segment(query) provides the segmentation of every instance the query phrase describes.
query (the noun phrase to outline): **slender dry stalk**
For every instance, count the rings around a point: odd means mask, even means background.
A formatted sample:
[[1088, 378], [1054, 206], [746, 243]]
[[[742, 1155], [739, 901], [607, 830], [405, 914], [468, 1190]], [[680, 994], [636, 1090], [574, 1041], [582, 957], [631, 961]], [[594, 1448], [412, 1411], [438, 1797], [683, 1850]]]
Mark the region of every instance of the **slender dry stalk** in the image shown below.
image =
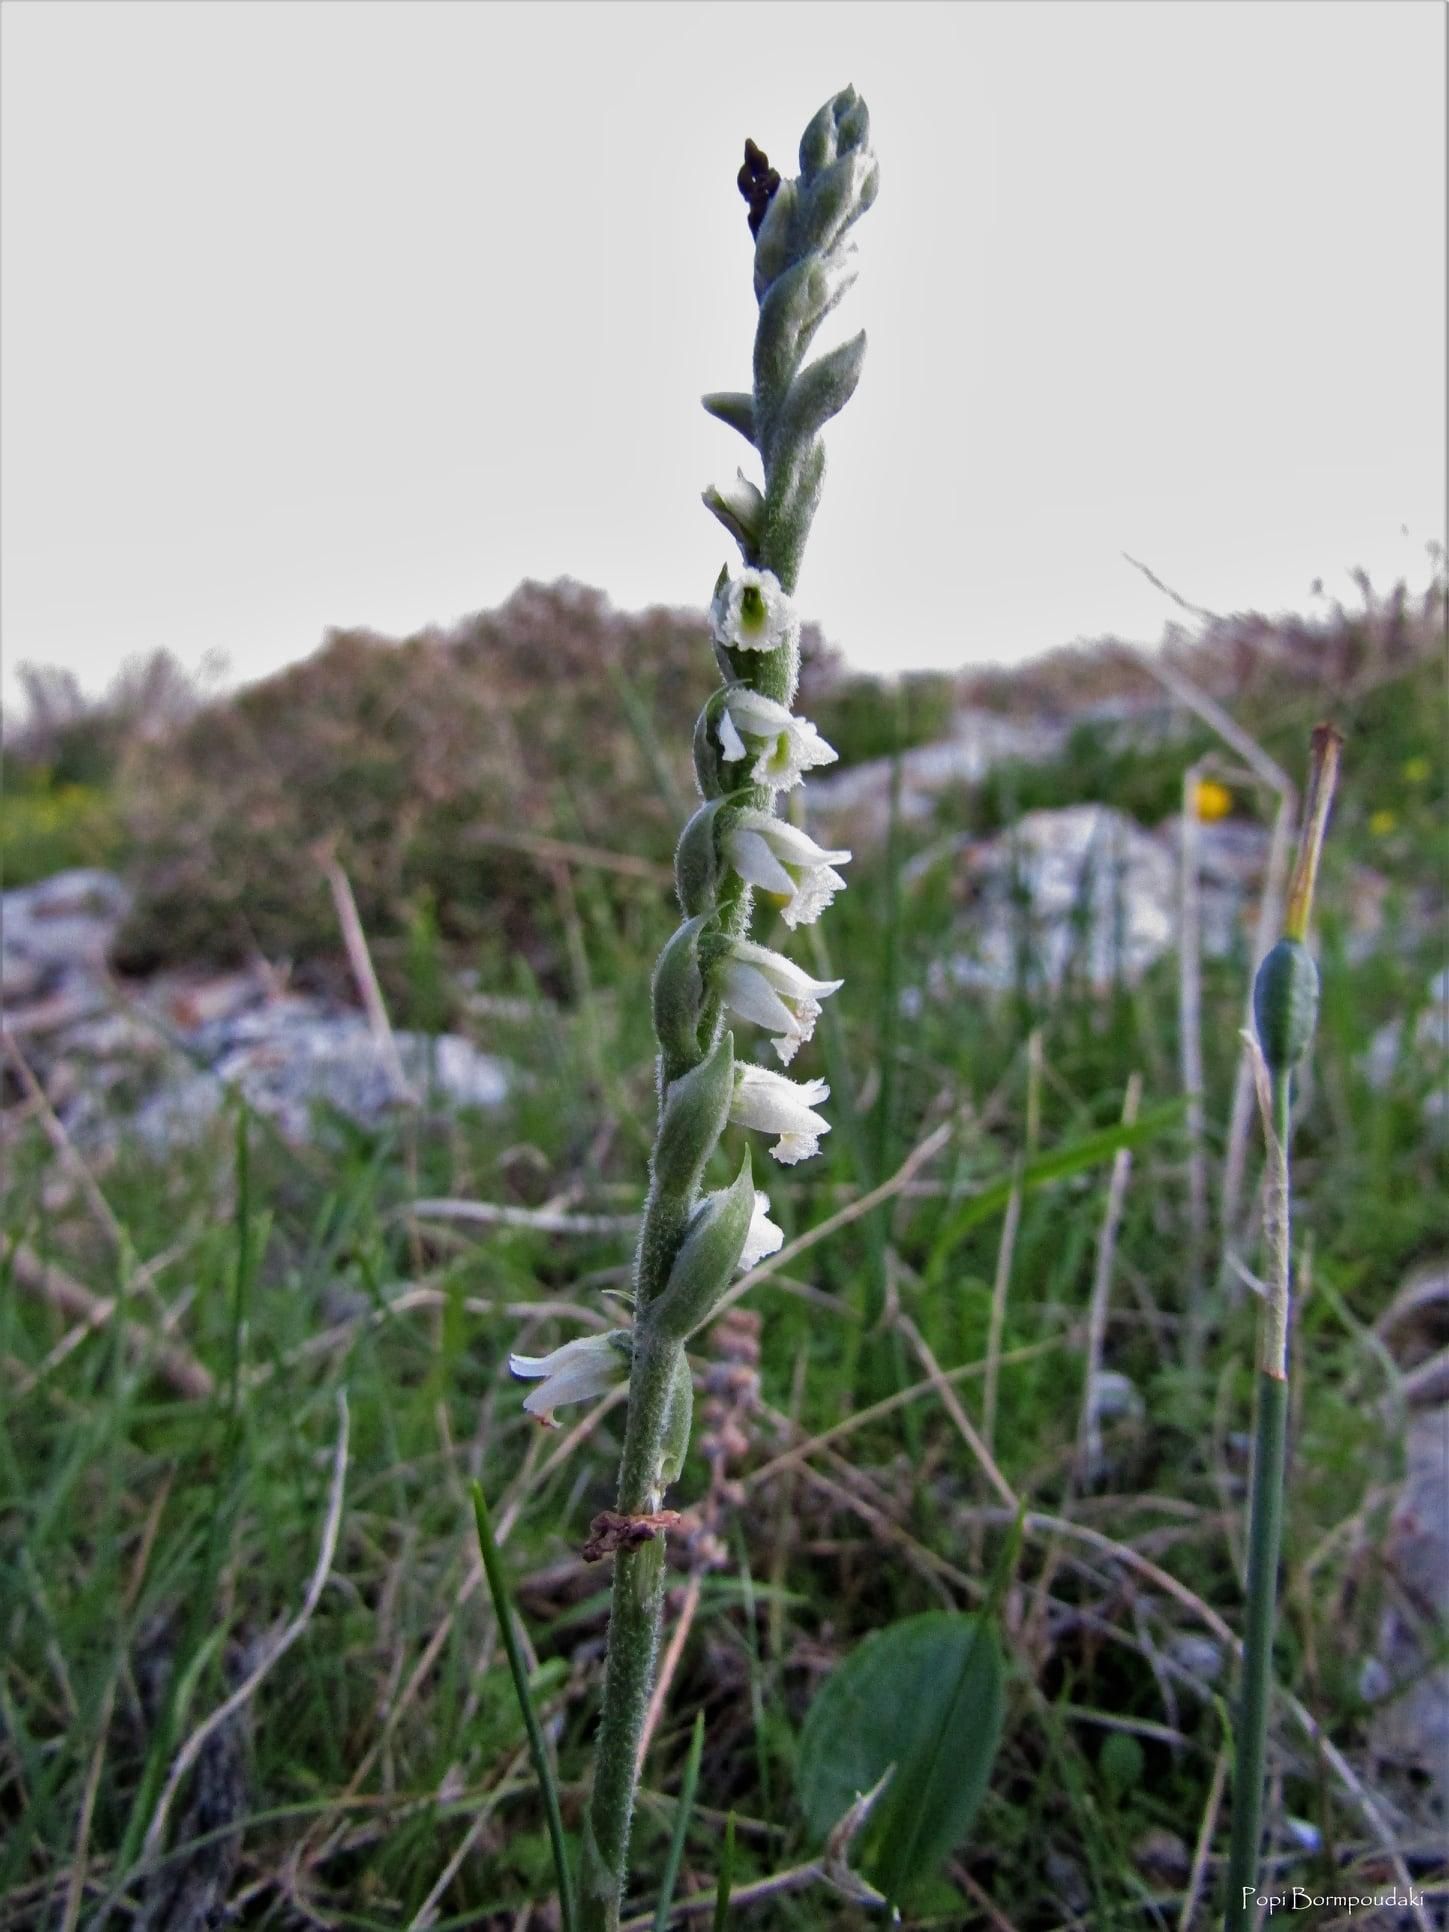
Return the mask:
[[405, 1073], [350, 881], [333, 850], [323, 847], [316, 854], [332, 897], [351, 971], [364, 1007], [370, 1032], [382, 1058], [395, 1099], [414, 1105], [418, 1099]]
[[1014, 1182], [1005, 1213], [995, 1266], [989, 1323], [982, 1414], [982, 1436], [988, 1451], [994, 1452], [1000, 1358], [1012, 1265], [1023, 1203], [1021, 1168], [1034, 1157], [1039, 1137], [1041, 1083], [1043, 1060], [1043, 1036], [1040, 1026], [1031, 1030], [1027, 1042], [1026, 1124], [1023, 1153], [1017, 1164]]
[[1179, 1071], [1186, 1104], [1185, 1129], [1188, 1147], [1188, 1215], [1189, 1249], [1186, 1272], [1189, 1319], [1189, 1367], [1192, 1363], [1194, 1337], [1202, 1325], [1196, 1313], [1201, 1304], [1208, 1226], [1208, 1184], [1204, 1110], [1205, 1086], [1202, 1029], [1202, 962], [1199, 785], [1214, 761], [1202, 758], [1188, 767], [1183, 778], [1179, 867]]
[[[1100, 1465], [1102, 1452], [1099, 1387], [1105, 1343], [1115, 1248], [1131, 1172], [1132, 1156], [1130, 1147], [1122, 1147], [1114, 1154], [1100, 1230], [1089, 1306], [1084, 1393], [1078, 1436], [1078, 1469], [1081, 1480], [1089, 1482]], [[1136, 1121], [1143, 1083], [1140, 1074], [1133, 1071], [1128, 1080], [1121, 1117], [1123, 1127], [1130, 1127]]]
[[1195, 1844], [1189, 1876], [1176, 1932], [1192, 1932], [1206, 1874], [1211, 1845], [1215, 1836], [1229, 1768], [1229, 1755], [1226, 1750], [1219, 1752]]
[[76, 1178], [97, 1222], [118, 1254], [127, 1253], [124, 1233], [90, 1168], [50, 1104], [49, 1098], [30, 1065], [14, 1033], [7, 1027], [0, 1036], [5, 1051], [47, 1136], [62, 1162]]
[[902, 1311], [897, 1311], [893, 1323], [906, 1337], [922, 1365], [944, 1408], [988, 1482], [1007, 1506], [1014, 1509], [1018, 1499], [984, 1440], [970, 1420], [936, 1358], [913, 1321]]

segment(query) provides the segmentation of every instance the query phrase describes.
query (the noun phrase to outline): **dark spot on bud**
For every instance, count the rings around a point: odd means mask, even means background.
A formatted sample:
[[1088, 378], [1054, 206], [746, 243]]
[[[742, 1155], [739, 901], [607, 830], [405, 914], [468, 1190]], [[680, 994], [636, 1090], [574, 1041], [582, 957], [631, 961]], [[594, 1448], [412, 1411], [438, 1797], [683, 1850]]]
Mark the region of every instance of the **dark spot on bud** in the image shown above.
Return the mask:
[[748, 205], [748, 219], [751, 235], [757, 237], [770, 201], [781, 185], [781, 178], [777, 170], [770, 166], [767, 155], [748, 137], [745, 143], [745, 159], [737, 177], [737, 184]]

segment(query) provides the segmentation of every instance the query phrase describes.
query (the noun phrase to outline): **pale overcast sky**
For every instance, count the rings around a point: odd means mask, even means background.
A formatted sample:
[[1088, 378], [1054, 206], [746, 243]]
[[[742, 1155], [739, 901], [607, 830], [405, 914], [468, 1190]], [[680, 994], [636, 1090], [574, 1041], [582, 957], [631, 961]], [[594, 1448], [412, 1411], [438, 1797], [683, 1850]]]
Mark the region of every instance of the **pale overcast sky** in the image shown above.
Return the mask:
[[1011, 659], [1102, 631], [1156, 639], [1170, 611], [1120, 559], [1126, 549], [1208, 606], [1306, 608], [1312, 578], [1343, 586], [1348, 565], [1425, 582], [1424, 544], [1445, 525], [1445, 10], [1434, 0], [1186, 0], [709, 4], [328, 0], [6, 0], [3, 10], [3, 524], [3, 632], [7, 689], [22, 658], [72, 666], [98, 687], [128, 655], [166, 644], [189, 664], [220, 651], [243, 679], [310, 652], [333, 624], [402, 633], [501, 602], [523, 577], [577, 576], [624, 606], [704, 603], [729, 545], [697, 497], [751, 452], [698, 408], [701, 391], [747, 385], [753, 322], [749, 235], [733, 179], [747, 133], [790, 171], [806, 119], [847, 80], [868, 99], [883, 185], [859, 230], [861, 278], [840, 329], [869, 326], [871, 345], [857, 397], [828, 433], [831, 469], [800, 589], [801, 604], [857, 664], [889, 669]]

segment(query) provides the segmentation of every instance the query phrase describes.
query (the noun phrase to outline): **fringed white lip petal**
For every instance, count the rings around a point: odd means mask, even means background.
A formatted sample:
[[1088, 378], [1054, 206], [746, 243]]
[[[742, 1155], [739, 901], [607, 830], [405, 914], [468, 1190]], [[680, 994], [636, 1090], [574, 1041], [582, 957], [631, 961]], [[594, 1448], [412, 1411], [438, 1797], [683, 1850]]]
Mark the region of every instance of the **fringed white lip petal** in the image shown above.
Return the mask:
[[839, 873], [828, 867], [810, 873], [801, 881], [791, 902], [781, 911], [786, 923], [792, 929], [814, 923], [833, 901], [836, 894], [845, 888], [846, 882]]
[[[819, 1151], [819, 1139], [818, 1134], [785, 1133], [772, 1145], [770, 1152], [781, 1165], [793, 1165], [814, 1157]], [[819, 1134], [829, 1131], [828, 1123], [819, 1128]]]

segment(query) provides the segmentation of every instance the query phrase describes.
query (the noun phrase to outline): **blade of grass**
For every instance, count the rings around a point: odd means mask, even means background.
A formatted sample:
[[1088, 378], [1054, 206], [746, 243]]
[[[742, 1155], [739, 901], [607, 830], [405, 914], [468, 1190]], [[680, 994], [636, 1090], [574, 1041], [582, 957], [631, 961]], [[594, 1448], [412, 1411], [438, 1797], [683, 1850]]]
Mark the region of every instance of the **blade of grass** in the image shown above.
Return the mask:
[[685, 1767], [669, 1852], [661, 1884], [654, 1923], [654, 1932], [665, 1932], [669, 1922], [673, 1898], [683, 1854], [698, 1781], [704, 1738], [704, 1716], [701, 1710], [696, 1717]]
[[482, 1488], [475, 1480], [471, 1486], [479, 1548], [545, 1808], [547, 1826], [555, 1865], [564, 1932], [575, 1932], [576, 1920], [572, 1878], [559, 1804], [557, 1783], [533, 1704], [526, 1668], [519, 1643], [505, 1575]]
[[928, 1281], [968, 1232], [1006, 1206], [1018, 1186], [1023, 1195], [1052, 1182], [1066, 1179], [1113, 1158], [1119, 1151], [1141, 1147], [1177, 1124], [1183, 1115], [1183, 1102], [1176, 1099], [1152, 1110], [1132, 1125], [1120, 1124], [1088, 1134], [1042, 1155], [976, 1193], [946, 1225], [937, 1237], [927, 1270]]
[[732, 1809], [727, 1816], [724, 1845], [716, 1893], [712, 1932], [725, 1932], [733, 1883], [735, 1852], [735, 1815]]

